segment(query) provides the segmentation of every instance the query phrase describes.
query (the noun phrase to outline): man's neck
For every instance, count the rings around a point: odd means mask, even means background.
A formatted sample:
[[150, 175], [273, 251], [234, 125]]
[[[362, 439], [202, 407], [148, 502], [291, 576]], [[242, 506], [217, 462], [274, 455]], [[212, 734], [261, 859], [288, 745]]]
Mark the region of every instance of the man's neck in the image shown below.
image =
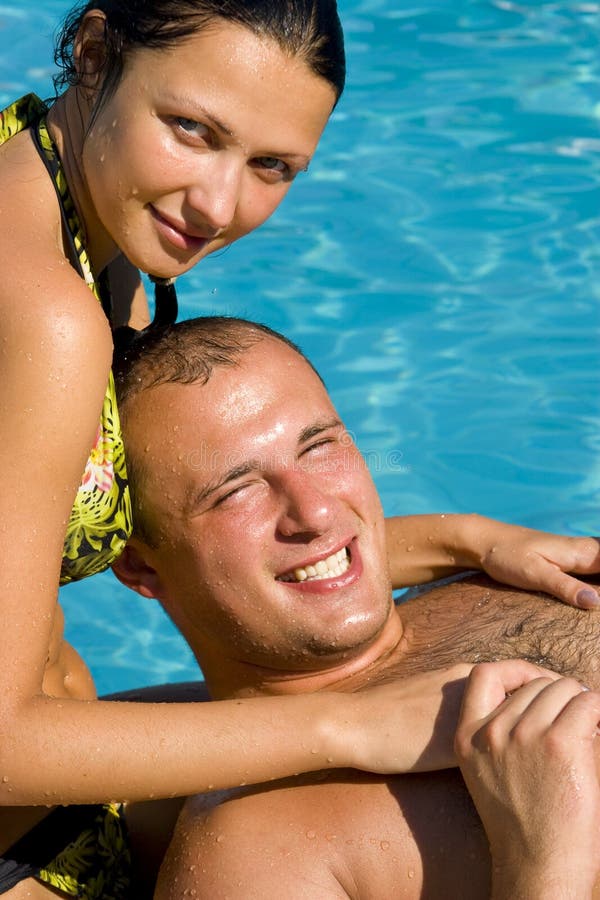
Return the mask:
[[[310, 669], [303, 670], [253, 665], [244, 662], [232, 663], [229, 659], [224, 665], [222, 659], [213, 665], [206, 660], [200, 660], [209, 692], [213, 699], [224, 699], [265, 695], [280, 695], [305, 693], [328, 690], [336, 691], [353, 690], [356, 679], [366, 684], [372, 676], [388, 666], [391, 658], [396, 659], [402, 651], [403, 635], [403, 624], [395, 608], [391, 606], [389, 615], [383, 628], [371, 643], [345, 655], [341, 659]], [[345, 687], [347, 681], [351, 686]]]
[[312, 672], [286, 673], [276, 670], [244, 671], [236, 684], [220, 690], [218, 685], [212, 685], [211, 695], [216, 699], [235, 696], [253, 696], [261, 694], [288, 694], [322, 690], [353, 691], [397, 678], [449, 667], [458, 661], [477, 662], [513, 658], [523, 658], [566, 675], [577, 677], [591, 687], [600, 689], [600, 672], [597, 661], [597, 649], [600, 636], [600, 621], [595, 614], [569, 607], [542, 594], [534, 594], [495, 583], [483, 575], [475, 575], [433, 589], [394, 608], [382, 635], [368, 649], [340, 665]]

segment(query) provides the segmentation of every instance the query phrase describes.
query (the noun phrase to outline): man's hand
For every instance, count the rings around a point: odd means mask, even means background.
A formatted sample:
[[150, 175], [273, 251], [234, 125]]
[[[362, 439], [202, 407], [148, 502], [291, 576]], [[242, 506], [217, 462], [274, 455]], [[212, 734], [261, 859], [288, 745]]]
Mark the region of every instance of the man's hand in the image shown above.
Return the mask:
[[522, 662], [508, 661], [474, 666], [466, 687], [454, 746], [462, 772], [488, 835], [493, 859], [493, 900], [584, 900], [590, 896], [600, 868], [600, 792], [594, 751], [600, 712], [600, 693], [585, 690], [577, 681], [548, 674], [534, 679], [523, 678]]

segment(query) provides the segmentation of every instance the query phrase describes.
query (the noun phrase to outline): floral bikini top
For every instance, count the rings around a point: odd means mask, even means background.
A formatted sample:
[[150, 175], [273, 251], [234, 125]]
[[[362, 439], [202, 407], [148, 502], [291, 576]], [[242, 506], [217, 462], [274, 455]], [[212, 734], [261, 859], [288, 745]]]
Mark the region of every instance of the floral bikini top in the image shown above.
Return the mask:
[[[95, 444], [91, 451], [71, 513], [64, 545], [60, 583], [65, 584], [102, 571], [110, 566], [120, 554], [132, 531], [131, 501], [128, 486], [124, 450], [115, 394], [114, 379], [110, 372]], [[15, 134], [30, 127], [38, 149], [56, 188], [66, 233], [70, 238], [72, 262], [98, 300], [102, 302], [100, 285], [95, 279], [85, 247], [83, 232], [67, 184], [57, 151], [46, 127], [46, 106], [34, 94], [29, 94], [9, 106], [0, 113], [0, 145]]]

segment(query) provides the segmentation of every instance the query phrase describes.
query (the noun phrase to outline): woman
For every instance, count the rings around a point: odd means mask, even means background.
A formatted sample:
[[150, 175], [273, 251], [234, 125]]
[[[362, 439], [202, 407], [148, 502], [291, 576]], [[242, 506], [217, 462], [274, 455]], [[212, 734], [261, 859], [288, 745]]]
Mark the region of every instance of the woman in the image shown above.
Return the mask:
[[[6, 891], [32, 873], [61, 891], [105, 898], [127, 896], [124, 847], [117, 810], [105, 801], [179, 795], [334, 766], [400, 771], [412, 766], [428, 736], [410, 727], [410, 688], [381, 689], [368, 695], [321, 695], [238, 703], [151, 705], [98, 702], [85, 664], [63, 640], [56, 586], [107, 568], [122, 550], [132, 526], [125, 463], [110, 369], [113, 328], [146, 326], [149, 317], [138, 271], [147, 272], [157, 283], [156, 320], [167, 321], [176, 315], [172, 280], [209, 254], [256, 228], [273, 212], [298, 172], [306, 169], [345, 80], [342, 35], [333, 0], [290, 0], [286, 3], [203, 0], [102, 1], [81, 7], [69, 17], [58, 48], [67, 87], [48, 110], [31, 95], [12, 105], [2, 115], [0, 174], [3, 277], [0, 287], [3, 377], [0, 519], [4, 533], [0, 586], [3, 625], [0, 641], [0, 805], [8, 807], [93, 804], [75, 821], [69, 810], [44, 819], [41, 833], [27, 831], [46, 811], [3, 809], [0, 888]], [[488, 523], [483, 537], [460, 517], [432, 522], [396, 521], [391, 528], [398, 558], [393, 575], [403, 584], [481, 562], [496, 547], [498, 532]], [[559, 569], [590, 571], [598, 549], [591, 542], [557, 539], [543, 559], [538, 536], [522, 552], [512, 530], [500, 525], [505, 556], [486, 570], [592, 603], [579, 581], [556, 582]], [[436, 714], [443, 675], [422, 679], [420, 708]], [[519, 575], [524, 559], [535, 562], [530, 575]], [[81, 859], [96, 859], [84, 874]], [[438, 764], [451, 763], [448, 746]]]

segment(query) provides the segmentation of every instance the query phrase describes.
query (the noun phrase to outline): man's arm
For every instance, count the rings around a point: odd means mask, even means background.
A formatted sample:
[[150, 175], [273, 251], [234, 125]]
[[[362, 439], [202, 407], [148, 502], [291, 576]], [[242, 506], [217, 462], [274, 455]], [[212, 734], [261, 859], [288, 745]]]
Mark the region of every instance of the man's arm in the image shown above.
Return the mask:
[[600, 717], [600, 693], [584, 690], [576, 680], [539, 678], [506, 695], [513, 687], [511, 661], [475, 666], [468, 681], [456, 738], [456, 750], [464, 777], [488, 835], [492, 857], [492, 900], [585, 900], [592, 897], [600, 866], [598, 839], [600, 832], [600, 796], [595, 747]]

